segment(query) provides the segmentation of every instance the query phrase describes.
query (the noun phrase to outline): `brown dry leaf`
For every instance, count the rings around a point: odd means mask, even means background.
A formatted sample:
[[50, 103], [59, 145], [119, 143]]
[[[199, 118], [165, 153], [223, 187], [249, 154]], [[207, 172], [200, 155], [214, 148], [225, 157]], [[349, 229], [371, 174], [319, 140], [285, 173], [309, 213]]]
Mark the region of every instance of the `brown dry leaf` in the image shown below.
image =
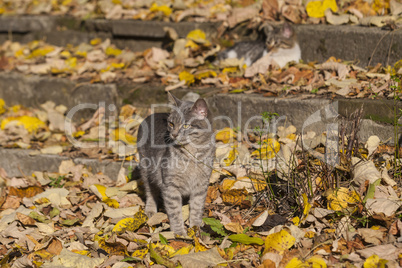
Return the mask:
[[239, 222], [229, 222], [231, 223], [224, 224], [225, 229], [226, 229], [234, 233], [241, 234], [239, 233], [243, 233], [244, 229], [243, 228]]
[[16, 214], [17, 219], [24, 225], [35, 225], [36, 221], [32, 218], [28, 216], [18, 212]]
[[278, 7], [279, 9], [278, 1], [276, 0], [264, 0], [262, 3], [263, 17], [264, 19], [271, 20], [275, 21], [278, 15]]
[[249, 6], [245, 8], [233, 8], [232, 10], [232, 14], [229, 16], [227, 21], [230, 28], [232, 28], [238, 24], [244, 21], [252, 19], [258, 16], [259, 14], [259, 9], [253, 6]]
[[217, 199], [219, 195], [219, 190], [218, 186], [209, 186], [208, 189], [206, 200], [207, 203], [211, 203]]
[[46, 250], [53, 255], [59, 255], [63, 248], [63, 246], [61, 242], [56, 238], [54, 238], [47, 248]]
[[384, 236], [384, 232], [379, 230], [376, 230], [368, 228], [359, 228], [357, 231], [357, 232], [362, 238], [366, 243], [370, 243], [375, 245], [379, 245], [382, 243]]
[[222, 197], [223, 202], [228, 204], [235, 205], [240, 205], [246, 198], [248, 194], [247, 190], [243, 189], [235, 189], [233, 190], [228, 190], [222, 193], [221, 197]]
[[20, 201], [21, 203], [22, 198], [20, 197], [9, 195], [8, 195], [6, 199], [2, 205], [1, 208], [4, 209], [17, 209], [20, 205]]
[[44, 191], [43, 188], [42, 188], [38, 186], [31, 186], [33, 187], [23, 188], [19, 189], [12, 187], [9, 188], [9, 195], [13, 196], [17, 196], [21, 198], [27, 197], [25, 198], [30, 198], [37, 195], [38, 194], [43, 192]]

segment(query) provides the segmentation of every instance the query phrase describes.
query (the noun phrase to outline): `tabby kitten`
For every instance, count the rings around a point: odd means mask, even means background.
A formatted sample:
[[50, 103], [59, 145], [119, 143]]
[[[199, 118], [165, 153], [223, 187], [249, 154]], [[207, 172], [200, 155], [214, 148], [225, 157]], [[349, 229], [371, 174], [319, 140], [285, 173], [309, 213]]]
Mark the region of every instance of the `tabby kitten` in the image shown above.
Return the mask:
[[221, 60], [229, 58], [244, 58], [244, 61], [247, 66], [251, 66], [256, 61], [271, 51], [271, 58], [282, 68], [289, 62], [294, 61], [298, 62], [301, 58], [301, 51], [294, 31], [291, 25], [285, 22], [280, 29], [273, 28], [270, 24], [263, 27], [266, 37], [265, 41], [260, 40], [252, 41], [245, 41], [237, 43], [232, 47], [223, 51], [218, 54], [218, 59]]
[[139, 166], [141, 177], [143, 181], [146, 195], [146, 202], [145, 211], [148, 216], [152, 216], [158, 210], [158, 198], [161, 197], [171, 225], [171, 229], [175, 234], [186, 235], [184, 224], [182, 218], [182, 199], [189, 197], [190, 213], [190, 227], [201, 225], [205, 201], [215, 153], [214, 135], [208, 116], [208, 108], [205, 100], [199, 99], [195, 102], [181, 101], [168, 92], [170, 101], [173, 106], [171, 113], [160, 113], [152, 114], [143, 121], [139, 128], [137, 140], [140, 162]]

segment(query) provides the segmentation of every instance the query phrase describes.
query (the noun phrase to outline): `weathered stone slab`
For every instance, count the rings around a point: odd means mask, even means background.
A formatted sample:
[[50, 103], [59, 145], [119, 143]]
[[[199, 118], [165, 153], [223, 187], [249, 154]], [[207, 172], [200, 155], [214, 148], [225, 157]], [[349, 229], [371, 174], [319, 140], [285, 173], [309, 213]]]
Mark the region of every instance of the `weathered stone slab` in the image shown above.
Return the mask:
[[[20, 177], [24, 175], [30, 175], [35, 171], [39, 171], [58, 172], [58, 168], [61, 162], [65, 160], [69, 160], [71, 158], [57, 155], [45, 155], [47, 154], [29, 155], [34, 150], [8, 149], [0, 148], [0, 167], [5, 169], [9, 177]], [[114, 180], [116, 180], [119, 171], [123, 163], [109, 160], [100, 161], [96, 159], [75, 158], [71, 160], [76, 164], [83, 164], [95, 173], [102, 172]], [[132, 169], [137, 165], [133, 162], [127, 162], [123, 164], [127, 168], [132, 164]], [[24, 174], [20, 174], [22, 170]]]

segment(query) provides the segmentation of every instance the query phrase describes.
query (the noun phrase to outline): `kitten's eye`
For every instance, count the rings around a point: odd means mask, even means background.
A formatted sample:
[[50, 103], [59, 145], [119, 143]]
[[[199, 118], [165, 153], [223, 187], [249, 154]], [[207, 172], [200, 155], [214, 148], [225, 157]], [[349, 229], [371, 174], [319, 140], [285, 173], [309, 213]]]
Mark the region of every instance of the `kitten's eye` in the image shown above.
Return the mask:
[[184, 129], [187, 129], [192, 126], [189, 124], [185, 124], [182, 126]]
[[168, 126], [171, 127], [175, 126], [174, 125], [172, 122], [168, 122]]

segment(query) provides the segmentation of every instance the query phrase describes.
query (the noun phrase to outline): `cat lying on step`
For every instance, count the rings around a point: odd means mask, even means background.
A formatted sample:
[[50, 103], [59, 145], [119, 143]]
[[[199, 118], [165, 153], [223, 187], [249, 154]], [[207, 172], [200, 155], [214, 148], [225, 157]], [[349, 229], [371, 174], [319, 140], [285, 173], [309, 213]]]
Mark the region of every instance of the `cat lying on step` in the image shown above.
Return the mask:
[[293, 61], [298, 62], [301, 58], [301, 51], [294, 31], [291, 25], [285, 22], [280, 29], [276, 29], [270, 25], [266, 25], [263, 27], [266, 37], [265, 41], [260, 40], [252, 41], [244, 41], [236, 43], [234, 46], [218, 53], [218, 59], [221, 60], [233, 58], [244, 59], [244, 63], [249, 67], [250, 66], [259, 59], [265, 56], [266, 54], [271, 53], [270, 57], [281, 69], [289, 62]]
[[206, 102], [202, 99], [192, 102], [180, 100], [168, 93], [172, 109], [171, 113], [158, 113], [150, 115], [141, 124], [138, 132], [137, 143], [140, 160], [139, 168], [144, 185], [146, 196], [145, 212], [149, 217], [158, 211], [158, 200], [161, 196], [173, 232], [180, 235], [186, 235], [185, 229], [182, 217], [182, 203], [183, 197], [189, 197], [190, 213], [190, 227], [201, 225], [205, 201], [215, 153], [215, 137], [208, 116], [209, 112]]

